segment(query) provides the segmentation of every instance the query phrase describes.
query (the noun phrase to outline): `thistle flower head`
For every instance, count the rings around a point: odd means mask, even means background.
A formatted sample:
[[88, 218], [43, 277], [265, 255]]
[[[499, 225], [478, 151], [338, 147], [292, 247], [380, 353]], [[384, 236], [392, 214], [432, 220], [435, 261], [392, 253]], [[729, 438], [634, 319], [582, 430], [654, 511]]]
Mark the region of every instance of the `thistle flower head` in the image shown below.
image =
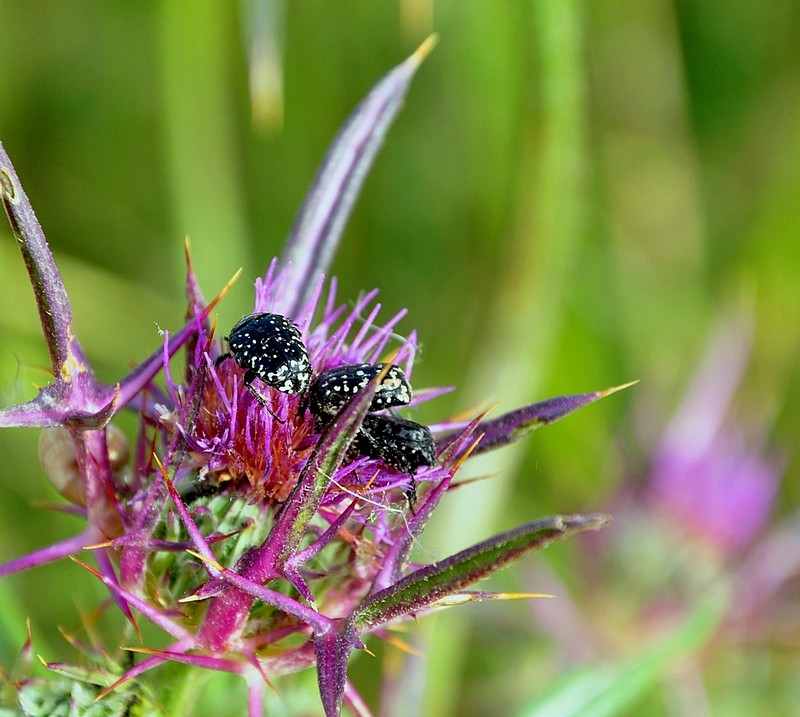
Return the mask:
[[[187, 374], [197, 378], [190, 387], [171, 383], [170, 396], [174, 411], [163, 411], [162, 422], [186, 441], [175, 445], [184, 463], [180, 473], [188, 477], [199, 476], [199, 492], [226, 489], [276, 507], [287, 499], [321, 434], [307, 405], [308, 393], [288, 393], [269, 386], [264, 389], [267, 407], [244, 385], [244, 370], [234, 361], [218, 361], [226, 349], [206, 327], [200, 329]], [[413, 332], [407, 340], [393, 331], [405, 312], [399, 312], [383, 325], [378, 324], [380, 305], [374, 303], [377, 291], [369, 292], [351, 307], [336, 304], [336, 283], [332, 282], [325, 304], [318, 307], [317, 294], [291, 318], [299, 328], [302, 342], [307, 347], [315, 377], [341, 366], [378, 363], [390, 348], [393, 362], [401, 364], [406, 377], [411, 377], [417, 348]], [[388, 492], [407, 485], [411, 479], [379, 459], [354, 455], [331, 478], [322, 504], [340, 503], [348, 497], [361, 497], [366, 505], [390, 507], [397, 499]], [[273, 261], [265, 278], [257, 280], [254, 313], [275, 311], [285, 275]], [[419, 479], [427, 481], [442, 473], [432, 466], [420, 470]]]
[[653, 455], [649, 480], [649, 494], [654, 509], [663, 515], [675, 526], [682, 529], [712, 549], [721, 559], [732, 558], [750, 545], [768, 521], [779, 487], [784, 460], [777, 452], [764, 449], [764, 439], [753, 437], [759, 430], [735, 414], [731, 407], [745, 370], [750, 350], [751, 332], [748, 316], [736, 316], [721, 322], [710, 338], [705, 355], [677, 410], [671, 419]]

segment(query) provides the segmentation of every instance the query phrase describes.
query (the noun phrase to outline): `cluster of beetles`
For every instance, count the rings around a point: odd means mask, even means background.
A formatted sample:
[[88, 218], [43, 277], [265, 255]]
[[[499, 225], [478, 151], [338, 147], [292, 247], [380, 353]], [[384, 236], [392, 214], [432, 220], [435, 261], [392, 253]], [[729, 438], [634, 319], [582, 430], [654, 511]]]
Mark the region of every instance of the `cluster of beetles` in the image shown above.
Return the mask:
[[255, 313], [245, 317], [235, 324], [226, 338], [229, 350], [217, 359], [217, 365], [230, 357], [245, 371], [244, 384], [254, 397], [271, 413], [267, 400], [254, 385], [255, 379], [284, 393], [304, 396], [301, 406], [307, 406], [314, 418], [317, 430], [324, 430], [353, 396], [379, 375], [383, 374], [359, 431], [353, 441], [351, 450], [361, 455], [379, 459], [411, 477], [410, 500], [415, 492], [414, 473], [419, 467], [433, 465], [435, 458], [435, 444], [430, 430], [424, 425], [389, 414], [376, 414], [376, 412], [409, 404], [413, 392], [401, 368], [393, 364], [388, 367], [384, 363], [343, 365], [321, 373], [312, 381], [313, 373], [307, 349], [295, 324], [278, 313]]

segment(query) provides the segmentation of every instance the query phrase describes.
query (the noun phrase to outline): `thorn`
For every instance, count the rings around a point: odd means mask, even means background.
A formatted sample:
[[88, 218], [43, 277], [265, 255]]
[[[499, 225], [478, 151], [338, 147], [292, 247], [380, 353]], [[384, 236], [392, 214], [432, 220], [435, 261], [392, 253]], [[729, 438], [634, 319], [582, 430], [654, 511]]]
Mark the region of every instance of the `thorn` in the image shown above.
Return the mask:
[[222, 572], [224, 571], [224, 566], [218, 562], [207, 557], [202, 555], [195, 551], [187, 548], [186, 552], [194, 557]]
[[482, 433], [478, 436], [476, 438], [470, 445], [459, 457], [455, 463], [452, 469], [453, 474], [459, 470], [463, 464], [471, 454], [476, 448], [482, 439], [485, 434]]
[[641, 381], [638, 379], [613, 387], [598, 392], [601, 397], [605, 397], [617, 392], [624, 390], [639, 383]]
[[82, 548], [85, 550], [94, 550], [114, 547], [114, 540], [108, 540], [101, 543], [89, 545]]
[[427, 57], [438, 43], [439, 38], [437, 33], [431, 33], [422, 43], [412, 55], [411, 57], [415, 59], [418, 65], [422, 63]]

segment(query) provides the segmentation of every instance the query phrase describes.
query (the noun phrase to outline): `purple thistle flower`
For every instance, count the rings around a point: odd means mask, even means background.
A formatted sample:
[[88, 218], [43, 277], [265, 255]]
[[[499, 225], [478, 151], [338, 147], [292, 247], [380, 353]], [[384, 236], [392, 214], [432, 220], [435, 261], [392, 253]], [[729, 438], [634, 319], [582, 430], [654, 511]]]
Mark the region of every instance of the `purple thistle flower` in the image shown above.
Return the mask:
[[[0, 146], [2, 198], [33, 282], [55, 379], [30, 402], [0, 411], [0, 426], [42, 426], [51, 431], [42, 451], [52, 478], [87, 522], [82, 534], [0, 566], [0, 575], [30, 568], [92, 548], [98, 567], [83, 566], [101, 581], [134, 627], [138, 612], [173, 638], [166, 649], [129, 648], [147, 656], [124, 671], [117, 666], [98, 683], [62, 664], [49, 667], [78, 681], [107, 685], [98, 697], [129, 688], [149, 670], [170, 661], [241, 675], [248, 682], [250, 715], [261, 715], [264, 686], [271, 678], [316, 665], [325, 714], [338, 715], [343, 700], [354, 706], [362, 701], [346, 678], [348, 657], [369, 633], [381, 634], [388, 623], [421, 615], [440, 604], [497, 597], [490, 593], [463, 593], [466, 587], [552, 541], [607, 523], [605, 515], [556, 516], [527, 524], [430, 565], [409, 564], [409, 552], [462, 464], [473, 451], [500, 447], [615, 390], [568, 396], [530, 405], [495, 419], [441, 424], [435, 428], [435, 460], [412, 473], [395, 468], [387, 455], [353, 449], [378, 387], [378, 376], [348, 400], [328, 425], [318, 426], [307, 407], [307, 395], [259, 387], [266, 406], [245, 386], [245, 372], [234, 360], [216, 361], [226, 349], [208, 318], [222, 294], [206, 305], [189, 261], [187, 283], [190, 317], [184, 329], [164, 337], [162, 346], [113, 387], [99, 384], [75, 337], [68, 297], [43, 235], [8, 157]], [[382, 321], [376, 291], [367, 293], [349, 309], [337, 301], [335, 280], [325, 286], [323, 278], [360, 185], [420, 63], [430, 48], [430, 42], [380, 81], [346, 122], [322, 165], [292, 229], [284, 255], [256, 282], [254, 312], [278, 313], [296, 324], [316, 375], [342, 365], [390, 361], [400, 366], [411, 382], [417, 347], [414, 331], [402, 338], [395, 333], [404, 310]], [[138, 411], [140, 426], [129, 467], [110, 422], [124, 406]], [[408, 409], [444, 390], [417, 390]], [[181, 373], [172, 359], [181, 348], [186, 354]], [[412, 510], [405, 496], [416, 486], [418, 499]]]
[[710, 338], [706, 354], [680, 405], [671, 419], [653, 454], [650, 470], [649, 495], [654, 510], [668, 517], [672, 524], [681, 527], [712, 548], [723, 558], [735, 555], [751, 544], [768, 519], [774, 502], [783, 468], [783, 460], [764, 451], [763, 440], [747, 436], [743, 422], [732, 416], [731, 405], [747, 363], [751, 331], [746, 321], [730, 320], [721, 325]]

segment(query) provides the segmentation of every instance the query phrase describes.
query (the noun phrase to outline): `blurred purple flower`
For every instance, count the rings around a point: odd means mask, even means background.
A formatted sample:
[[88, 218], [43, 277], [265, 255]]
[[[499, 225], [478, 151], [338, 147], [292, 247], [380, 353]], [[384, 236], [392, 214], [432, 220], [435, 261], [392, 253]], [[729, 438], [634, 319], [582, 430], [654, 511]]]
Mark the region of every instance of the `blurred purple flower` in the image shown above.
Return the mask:
[[763, 438], [749, 436], [744, 422], [733, 416], [732, 404], [746, 366], [750, 345], [750, 329], [746, 322], [730, 320], [717, 329], [711, 338], [704, 357], [680, 405], [673, 415], [652, 455], [649, 478], [649, 499], [653, 510], [667, 517], [672, 525], [683, 528], [714, 549], [723, 557], [731, 557], [750, 545], [769, 518], [784, 467], [784, 460], [765, 451]]
[[[796, 513], [781, 522], [770, 518], [786, 462], [779, 452], [765, 447], [766, 428], [753, 409], [743, 415], [735, 406], [750, 351], [752, 329], [748, 316], [738, 313], [728, 316], [709, 337], [706, 352], [676, 410], [656, 440], [644, 438], [641, 442], [650, 458], [644, 481], [632, 470], [612, 502], [616, 528], [582, 540], [583, 558], [570, 580], [540, 563], [533, 567], [525, 583], [559, 596], [559, 600], [530, 602], [539, 629], [550, 636], [559, 664], [583, 665], [542, 700], [537, 714], [557, 713], [565, 704], [572, 715], [613, 712], [642, 711], [662, 700], [682, 714], [707, 714], [715, 693], [705, 691], [735, 664], [737, 675], [760, 669], [767, 644], [776, 637], [788, 651], [797, 628], [797, 577], [800, 572], [800, 524]], [[658, 413], [652, 402], [640, 408], [640, 427]]]

